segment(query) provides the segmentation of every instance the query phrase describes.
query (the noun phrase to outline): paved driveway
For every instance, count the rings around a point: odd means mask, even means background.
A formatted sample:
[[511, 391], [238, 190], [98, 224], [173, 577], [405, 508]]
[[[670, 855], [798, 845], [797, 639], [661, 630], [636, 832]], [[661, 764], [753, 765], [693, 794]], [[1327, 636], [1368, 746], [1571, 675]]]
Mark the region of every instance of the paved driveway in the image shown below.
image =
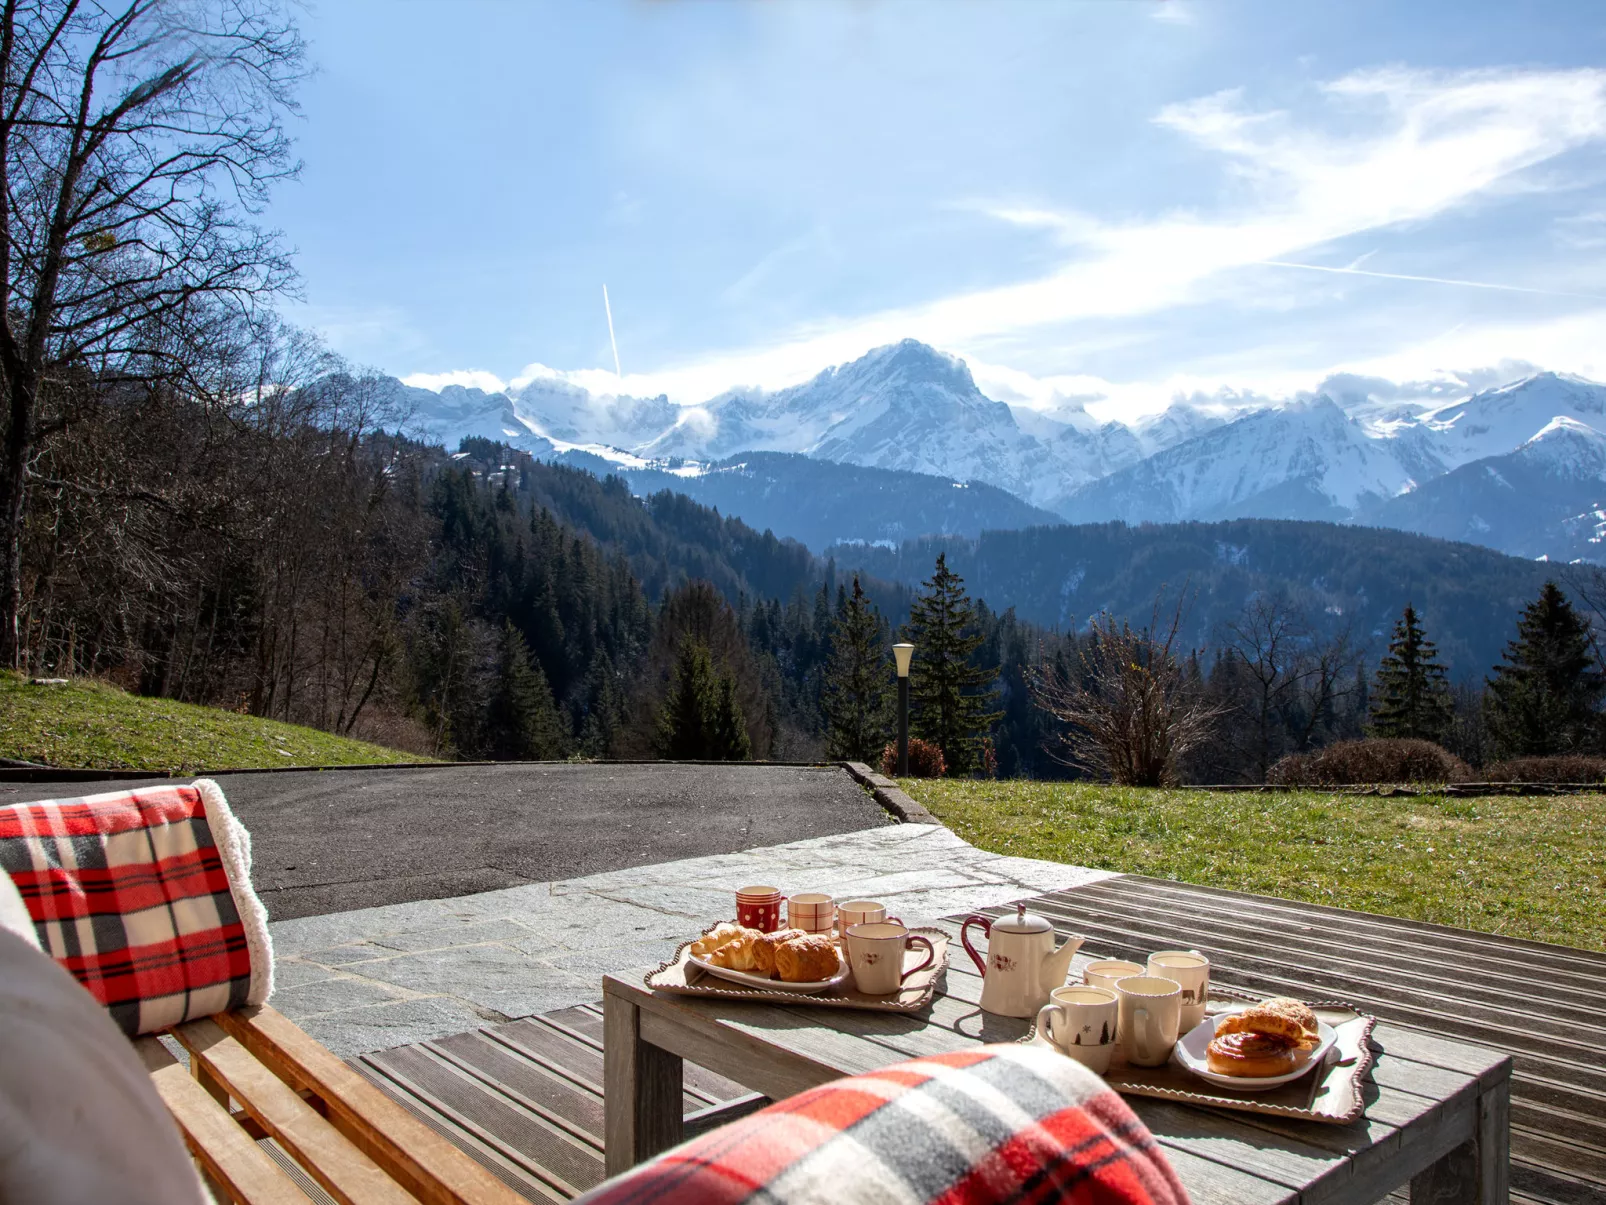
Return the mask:
[[[840, 768], [732, 766], [512, 764], [415, 769], [229, 774], [217, 779], [253, 838], [254, 880], [274, 920], [479, 892], [861, 830], [891, 822], [885, 812]], [[0, 803], [116, 790], [119, 783], [39, 784], [0, 783]]]

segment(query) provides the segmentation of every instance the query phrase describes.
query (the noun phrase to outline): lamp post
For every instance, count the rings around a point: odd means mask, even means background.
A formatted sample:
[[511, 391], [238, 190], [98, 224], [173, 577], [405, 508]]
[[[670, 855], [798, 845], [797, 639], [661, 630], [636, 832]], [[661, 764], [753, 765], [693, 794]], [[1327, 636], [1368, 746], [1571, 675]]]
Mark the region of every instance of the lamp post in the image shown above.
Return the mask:
[[893, 646], [898, 682], [898, 743], [897, 772], [900, 777], [907, 777], [909, 772], [908, 751], [909, 673], [915, 646], [911, 643], [901, 642]]

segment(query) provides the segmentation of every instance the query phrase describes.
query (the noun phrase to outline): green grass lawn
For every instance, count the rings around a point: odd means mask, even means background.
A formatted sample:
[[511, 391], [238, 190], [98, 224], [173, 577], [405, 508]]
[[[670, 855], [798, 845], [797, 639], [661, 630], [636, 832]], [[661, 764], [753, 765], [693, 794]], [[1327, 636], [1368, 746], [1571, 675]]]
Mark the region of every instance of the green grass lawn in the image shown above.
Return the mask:
[[1416, 919], [1595, 950], [1606, 949], [1606, 795], [1542, 797], [1375, 797], [1308, 791], [1285, 793], [1215, 793], [1013, 781], [910, 780], [900, 784], [962, 838], [983, 849]]
[[189, 774], [227, 768], [365, 764], [428, 760], [409, 753], [331, 735], [321, 731], [205, 707], [134, 696], [99, 683], [79, 679], [61, 686], [36, 686], [10, 671], [0, 673], [0, 756], [71, 768], [150, 770]]

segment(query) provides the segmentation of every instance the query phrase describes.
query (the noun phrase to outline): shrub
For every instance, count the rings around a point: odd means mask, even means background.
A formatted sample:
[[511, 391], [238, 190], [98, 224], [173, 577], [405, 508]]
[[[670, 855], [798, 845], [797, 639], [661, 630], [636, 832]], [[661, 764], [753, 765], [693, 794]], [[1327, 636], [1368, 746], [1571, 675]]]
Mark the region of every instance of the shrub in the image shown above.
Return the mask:
[[1277, 762], [1268, 773], [1268, 782], [1281, 785], [1317, 786], [1382, 783], [1443, 783], [1465, 781], [1472, 775], [1469, 767], [1460, 759], [1434, 743], [1412, 739], [1372, 739], [1337, 743], [1314, 753], [1290, 755]]
[[[935, 778], [944, 776], [947, 769], [940, 746], [919, 738], [911, 738], [909, 742], [909, 770], [912, 777]], [[893, 742], [886, 745], [881, 760], [882, 773], [890, 777], [895, 776], [897, 769], [897, 744]]]
[[1514, 758], [1492, 763], [1484, 768], [1479, 777], [1490, 782], [1600, 783], [1606, 780], [1606, 758], [1583, 755], [1556, 755]]

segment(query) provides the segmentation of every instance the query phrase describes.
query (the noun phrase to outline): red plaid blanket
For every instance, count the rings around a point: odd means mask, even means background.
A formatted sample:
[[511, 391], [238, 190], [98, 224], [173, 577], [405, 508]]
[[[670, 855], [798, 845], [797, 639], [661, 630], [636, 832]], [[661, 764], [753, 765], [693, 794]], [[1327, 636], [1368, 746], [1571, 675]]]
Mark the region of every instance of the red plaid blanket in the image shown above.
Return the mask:
[[264, 909], [250, 885], [249, 836], [232, 814], [220, 789], [208, 779], [186, 786], [169, 786], [0, 807], [0, 867], [12, 878], [33, 921], [42, 948], [72, 973], [105, 1007], [129, 1036], [160, 1031], [180, 1022], [267, 1000], [272, 990], [272, 962]]
[[1095, 1075], [1062, 1055], [1030, 1047], [997, 1045], [907, 1062], [807, 1091], [694, 1140], [594, 1189], [580, 1201], [613, 1205], [650, 1201], [664, 1205], [725, 1205], [761, 1201], [769, 1205], [892, 1203], [958, 1205], [1011, 1202], [1020, 1205], [1186, 1205], [1188, 1197], [1151, 1135], [1126, 1104]]

